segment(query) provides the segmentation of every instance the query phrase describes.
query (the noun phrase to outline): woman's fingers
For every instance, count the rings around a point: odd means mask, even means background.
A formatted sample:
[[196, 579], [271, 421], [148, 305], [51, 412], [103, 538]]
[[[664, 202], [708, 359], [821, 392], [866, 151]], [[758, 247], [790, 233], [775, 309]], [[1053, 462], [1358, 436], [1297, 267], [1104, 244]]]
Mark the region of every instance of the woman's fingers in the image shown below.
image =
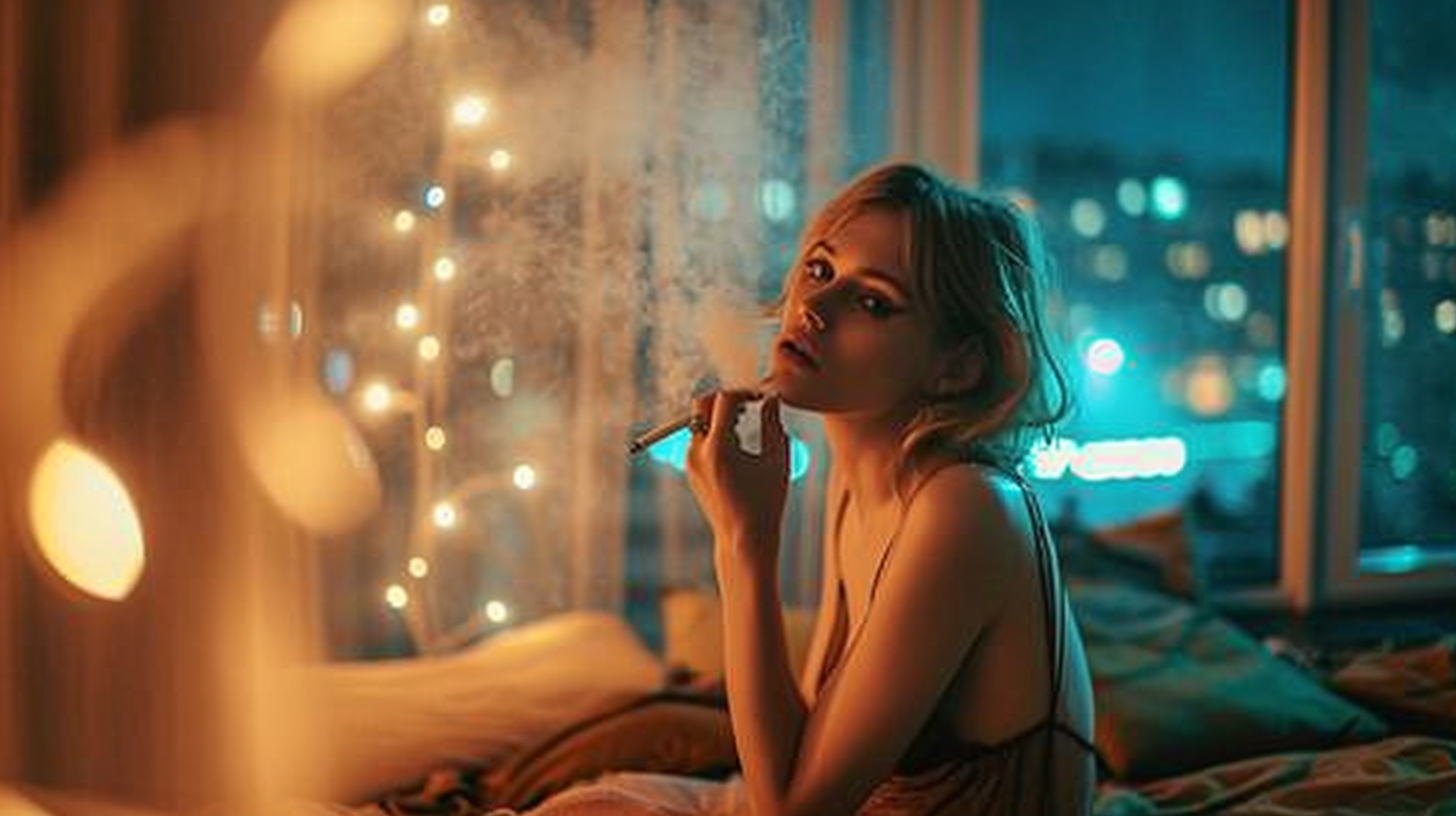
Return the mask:
[[695, 437], [705, 437], [711, 428], [714, 406], [714, 394], [710, 393], [693, 399], [690, 413], [691, 421], [689, 428]]
[[[745, 403], [759, 398], [759, 394], [753, 391], [741, 389], [727, 389], [717, 393], [717, 398], [713, 405], [713, 414], [709, 436], [716, 441], [721, 441], [725, 435], [735, 432], [739, 415]], [[737, 447], [736, 442], [733, 447]]]
[[780, 400], [776, 394], [766, 398], [763, 405], [761, 419], [761, 435], [766, 447], [771, 444], [775, 445], [784, 443], [786, 439], [786, 433], [781, 421], [780, 408]]

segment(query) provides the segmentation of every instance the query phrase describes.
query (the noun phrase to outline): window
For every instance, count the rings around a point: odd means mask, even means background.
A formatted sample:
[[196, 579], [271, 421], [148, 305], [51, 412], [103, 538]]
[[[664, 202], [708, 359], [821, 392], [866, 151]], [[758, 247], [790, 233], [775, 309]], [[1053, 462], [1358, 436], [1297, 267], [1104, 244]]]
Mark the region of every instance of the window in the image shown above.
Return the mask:
[[1456, 322], [1456, 158], [1450, 134], [1456, 130], [1456, 66], [1449, 58], [1449, 45], [1456, 36], [1456, 10], [1446, 4], [1415, 4], [1381, 1], [1338, 4], [1336, 22], [1340, 47], [1334, 57], [1342, 84], [1336, 97], [1338, 174], [1332, 229], [1337, 267], [1330, 301], [1337, 318], [1339, 353], [1331, 374], [1341, 392], [1359, 397], [1338, 403], [1348, 426], [1359, 428], [1359, 439], [1343, 440], [1346, 447], [1358, 446], [1358, 526], [1358, 575], [1391, 576], [1456, 563]]
[[1173, 3], [986, 0], [982, 5], [981, 185], [1010, 196], [1035, 213], [1061, 271], [1060, 311], [1071, 334], [1068, 356], [1080, 380], [1080, 409], [1057, 446], [1039, 453], [1034, 471], [1052, 516], [1071, 516], [1080, 527], [1112, 524], [1182, 506], [1197, 531], [1196, 572], [1211, 590], [1263, 585], [1277, 581], [1280, 416], [1287, 375], [1283, 356], [1285, 253], [1290, 228], [1285, 203], [1290, 20], [1287, 6], [1255, 0], [1213, 3]]

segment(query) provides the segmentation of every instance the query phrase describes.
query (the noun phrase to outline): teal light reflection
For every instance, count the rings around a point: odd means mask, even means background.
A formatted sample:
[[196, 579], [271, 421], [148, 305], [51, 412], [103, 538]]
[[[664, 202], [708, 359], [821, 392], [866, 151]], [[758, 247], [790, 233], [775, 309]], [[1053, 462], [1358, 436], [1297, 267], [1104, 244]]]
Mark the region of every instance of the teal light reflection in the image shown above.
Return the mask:
[[[670, 466], [679, 471], [685, 471], [685, 464], [691, 437], [690, 432], [685, 429], [663, 439], [647, 449], [647, 453], [653, 460]], [[808, 472], [810, 461], [810, 451], [808, 445], [794, 437], [790, 436], [790, 470], [789, 477], [791, 482], [799, 480]]]

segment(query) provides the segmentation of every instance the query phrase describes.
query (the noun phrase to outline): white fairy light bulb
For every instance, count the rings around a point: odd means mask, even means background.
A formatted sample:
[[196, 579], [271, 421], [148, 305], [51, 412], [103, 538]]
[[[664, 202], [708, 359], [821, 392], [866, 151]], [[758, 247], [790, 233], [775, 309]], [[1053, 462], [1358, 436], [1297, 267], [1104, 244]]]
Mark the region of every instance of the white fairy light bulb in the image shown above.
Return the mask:
[[528, 464], [521, 464], [516, 467], [513, 472], [513, 482], [517, 488], [524, 491], [532, 489], [537, 483], [537, 474], [534, 468]]
[[446, 255], [436, 260], [433, 266], [433, 273], [435, 278], [441, 282], [447, 282], [453, 279], [457, 272], [457, 266], [455, 261]]
[[391, 584], [386, 590], [385, 597], [386, 603], [391, 607], [397, 610], [405, 608], [409, 602], [409, 595], [406, 589], [402, 586], [398, 584]]
[[453, 504], [447, 501], [441, 501], [434, 506], [432, 514], [435, 525], [442, 529], [450, 529], [456, 526], [458, 519], [458, 514], [456, 509]]
[[426, 447], [430, 450], [435, 451], [440, 451], [446, 446], [446, 435], [444, 429], [438, 426], [431, 426], [426, 430], [424, 438]]
[[418, 327], [421, 317], [419, 309], [414, 303], [406, 302], [398, 306], [395, 312], [395, 322], [397, 327], [404, 331], [409, 331]]
[[362, 402], [365, 408], [372, 413], [382, 413], [389, 410], [393, 402], [393, 394], [391, 388], [383, 382], [375, 382], [368, 385], [363, 391]]
[[452, 118], [456, 124], [467, 127], [474, 127], [479, 125], [485, 120], [489, 113], [489, 107], [486, 101], [478, 95], [471, 94], [462, 97], [455, 103], [452, 109]]
[[441, 346], [439, 340], [433, 335], [426, 335], [419, 340], [418, 345], [418, 352], [421, 358], [427, 361], [434, 361], [440, 356]]

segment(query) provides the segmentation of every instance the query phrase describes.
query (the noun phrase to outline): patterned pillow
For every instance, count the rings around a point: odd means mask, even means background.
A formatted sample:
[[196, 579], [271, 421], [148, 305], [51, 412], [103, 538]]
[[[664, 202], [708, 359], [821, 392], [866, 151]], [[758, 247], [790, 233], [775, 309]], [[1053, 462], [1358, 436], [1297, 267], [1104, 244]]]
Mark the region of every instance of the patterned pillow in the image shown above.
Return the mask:
[[1376, 740], [1387, 731], [1380, 719], [1325, 689], [1300, 670], [1272, 656], [1256, 640], [1209, 611], [1161, 594], [1118, 583], [1085, 582], [1069, 587], [1091, 670], [1097, 715], [1095, 741], [1107, 765], [1120, 778], [1139, 780], [1173, 775], [1212, 765], [1270, 753], [1318, 749]]
[[516, 755], [508, 763], [487, 773], [481, 785], [491, 806], [526, 811], [554, 793], [609, 772], [649, 772], [722, 779], [738, 769], [738, 761], [723, 693], [668, 689], [644, 697], [618, 709], [585, 719]]

